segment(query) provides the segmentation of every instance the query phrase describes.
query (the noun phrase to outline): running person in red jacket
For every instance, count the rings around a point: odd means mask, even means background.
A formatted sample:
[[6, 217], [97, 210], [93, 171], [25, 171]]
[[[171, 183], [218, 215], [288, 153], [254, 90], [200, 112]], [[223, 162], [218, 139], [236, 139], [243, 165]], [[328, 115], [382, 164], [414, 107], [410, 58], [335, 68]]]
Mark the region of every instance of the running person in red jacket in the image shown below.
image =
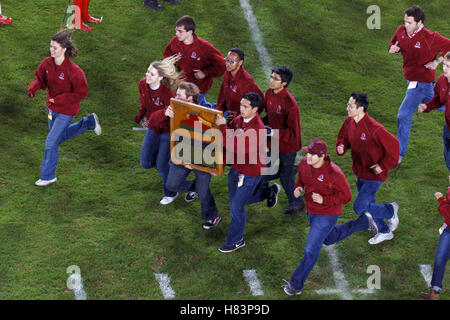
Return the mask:
[[[338, 134], [336, 145], [337, 156], [342, 156], [351, 148], [352, 169], [358, 179], [356, 183], [358, 194], [353, 205], [355, 212], [360, 216], [368, 212], [376, 222], [376, 228], [371, 229], [376, 235], [368, 241], [371, 245], [394, 238], [393, 232], [398, 226], [398, 203], [375, 204], [376, 193], [383, 182], [387, 179], [389, 170], [394, 168], [398, 165], [399, 151], [399, 141], [381, 125], [368, 115], [367, 111], [369, 103], [367, 95], [363, 93], [351, 93], [347, 106], [348, 116], [344, 122]], [[388, 224], [383, 220], [388, 218]]]
[[433, 96], [433, 88], [436, 75], [436, 68], [443, 60], [442, 56], [437, 57], [441, 51], [444, 56], [450, 49], [450, 39], [443, 37], [439, 33], [430, 31], [424, 27], [425, 18], [425, 14], [420, 6], [414, 6], [405, 10], [404, 20], [405, 24], [398, 27], [390, 42], [389, 49], [389, 53], [392, 54], [400, 52], [403, 57], [403, 73], [408, 85], [405, 97], [398, 111], [397, 120], [397, 124], [398, 128], [397, 137], [400, 143], [400, 154], [399, 163], [406, 154], [411, 127], [411, 120], [419, 104], [430, 100]]
[[224, 60], [226, 63], [226, 69], [220, 89], [217, 103], [214, 108], [224, 112], [224, 117], [226, 117], [228, 122], [231, 122], [240, 112], [240, 101], [243, 94], [250, 92], [257, 92], [264, 100], [264, 95], [252, 77], [244, 68], [244, 52], [239, 48], [231, 48]]
[[170, 99], [176, 96], [174, 90], [178, 84], [180, 76], [176, 69], [175, 64], [179, 57], [173, 56], [160, 61], [152, 62], [146, 72], [146, 77], [140, 80], [139, 85], [139, 94], [141, 105], [137, 115], [133, 118], [136, 123], [142, 123], [148, 130], [144, 138], [141, 149], [140, 160], [141, 166], [145, 169], [156, 167], [162, 179], [164, 196], [159, 203], [165, 205], [171, 203], [179, 194], [166, 188], [167, 177], [169, 171], [170, 149], [170, 125], [168, 120], [164, 117], [162, 118], [154, 117], [155, 113], [164, 110], [170, 103]]
[[[263, 107], [267, 112], [267, 116], [262, 119], [272, 129], [278, 130], [279, 166], [278, 173], [266, 177], [269, 181], [279, 178], [288, 199], [288, 207], [283, 210], [283, 214], [294, 214], [302, 210], [305, 204], [301, 196], [296, 198], [293, 194], [296, 174], [295, 165], [296, 153], [301, 149], [301, 130], [300, 111], [295, 99], [287, 89], [292, 79], [293, 75], [292, 71], [286, 65], [273, 69], [270, 78], [270, 87], [266, 92]], [[270, 159], [274, 162], [277, 159]]]
[[211, 43], [199, 37], [195, 34], [196, 24], [194, 19], [190, 16], [182, 16], [176, 23], [175, 30], [176, 34], [166, 46], [163, 56], [166, 57], [177, 54], [181, 56], [178, 62], [178, 66], [185, 76], [185, 81], [194, 83], [199, 87], [200, 91], [199, 104], [206, 107], [211, 107], [211, 104], [207, 102], [205, 97], [213, 82], [213, 78], [222, 76], [226, 70], [225, 63], [223, 56]]
[[431, 285], [428, 292], [424, 292], [420, 294], [420, 298], [431, 300], [439, 300], [440, 294], [442, 290], [442, 284], [445, 272], [447, 262], [450, 257], [450, 186], [447, 190], [445, 199], [441, 192], [436, 192], [434, 195], [438, 202], [438, 210], [444, 219], [444, 223], [439, 230], [440, 236], [438, 245], [435, 256], [434, 267], [431, 283]]
[[322, 245], [332, 245], [346, 238], [357, 231], [367, 230], [369, 224], [376, 225], [369, 214], [363, 214], [359, 218], [336, 226], [337, 221], [342, 211], [342, 207], [352, 199], [351, 189], [345, 176], [341, 169], [331, 161], [327, 153], [327, 145], [323, 140], [314, 139], [308, 146], [303, 148], [307, 153], [306, 157], [303, 157], [298, 166], [298, 177], [294, 192], [294, 196], [298, 198], [304, 191], [304, 197], [306, 204], [307, 217], [310, 225], [310, 230], [307, 237], [304, 249], [304, 256], [299, 265], [291, 276], [291, 280], [281, 287], [287, 295], [299, 295], [302, 291], [306, 280], [314, 266], [319, 256]]
[[29, 97], [33, 98], [38, 89], [47, 90], [47, 96], [46, 101], [49, 130], [45, 145], [44, 159], [41, 168], [41, 178], [34, 183], [39, 186], [45, 186], [56, 181], [56, 168], [59, 156], [58, 150], [60, 144], [88, 130], [93, 130], [97, 135], [101, 135], [101, 129], [97, 115], [93, 113], [83, 118], [76, 123], [72, 123], [74, 117], [78, 114], [81, 100], [85, 99], [88, 94], [88, 87], [85, 75], [82, 69], [70, 60], [77, 56], [77, 50], [72, 41], [70, 32], [64, 30], [55, 34], [52, 38], [50, 44], [50, 52], [51, 56], [43, 60], [36, 71], [34, 81], [29, 85], [28, 92]]
[[420, 112], [429, 112], [444, 105], [445, 109], [445, 123], [443, 129], [443, 145], [444, 157], [447, 167], [450, 171], [450, 107], [450, 51], [445, 56], [443, 67], [443, 73], [438, 79], [435, 85], [434, 90], [434, 94], [433, 98], [424, 104], [420, 104], [418, 110]]

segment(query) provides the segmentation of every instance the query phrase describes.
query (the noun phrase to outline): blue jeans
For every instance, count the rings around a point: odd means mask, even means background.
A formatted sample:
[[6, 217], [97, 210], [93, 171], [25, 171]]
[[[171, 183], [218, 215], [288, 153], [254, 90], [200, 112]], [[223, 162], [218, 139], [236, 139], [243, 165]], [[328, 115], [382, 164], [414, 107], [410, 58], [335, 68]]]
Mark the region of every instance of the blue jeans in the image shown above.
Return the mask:
[[265, 200], [269, 195], [268, 181], [261, 176], [254, 177], [246, 175], [244, 176], [243, 185], [238, 188], [239, 173], [231, 167], [228, 176], [228, 186], [230, 206], [231, 221], [225, 243], [225, 245], [232, 245], [237, 243], [242, 240], [246, 223], [246, 214], [245, 205]]
[[383, 182], [382, 181], [370, 180], [364, 179], [357, 177], [356, 187], [357, 185], [358, 194], [354, 201], [353, 208], [356, 213], [360, 216], [367, 212], [371, 214], [377, 225], [379, 232], [384, 233], [389, 233], [390, 231], [389, 227], [383, 219], [389, 219], [393, 217], [393, 207], [390, 203], [384, 204], [379, 204], [375, 203], [375, 199], [376, 193]]
[[206, 93], [200, 93], [198, 100], [198, 104], [205, 107], [214, 109], [216, 104], [217, 103], [209, 103], [206, 99]]
[[369, 224], [368, 219], [365, 215], [360, 216], [358, 219], [346, 222], [335, 227], [339, 215], [318, 215], [308, 213], [307, 216], [310, 226], [310, 230], [306, 240], [306, 243], [304, 249], [304, 256], [298, 267], [296, 269], [291, 277], [290, 286], [296, 290], [303, 290], [304, 284], [307, 278], [318, 259], [322, 245], [332, 245], [344, 239], [357, 231], [367, 230]]
[[442, 284], [445, 273], [446, 265], [447, 262], [450, 257], [450, 227], [446, 227], [440, 237], [438, 245], [435, 256], [434, 267], [431, 284], [434, 290], [441, 291], [442, 289]]
[[156, 167], [162, 179], [163, 186], [164, 196], [172, 197], [176, 195], [176, 192], [171, 191], [166, 188], [167, 177], [169, 171], [170, 149], [170, 133], [161, 133], [160, 135], [156, 134], [152, 129], [148, 129], [143, 141], [141, 149], [140, 157], [140, 161], [142, 168], [147, 169], [151, 168]]
[[450, 172], [450, 131], [447, 127], [445, 123], [443, 129], [443, 150], [445, 162], [448, 169]]
[[[407, 89], [405, 97], [398, 111], [397, 119], [397, 123], [398, 129], [397, 138], [400, 144], [400, 156], [404, 157], [406, 154], [408, 146], [408, 142], [412, 123], [412, 118], [417, 108], [420, 103], [424, 103], [432, 99], [434, 95], [434, 91], [433, 90], [434, 86], [434, 82], [417, 82], [417, 88]], [[409, 86], [410, 81], [406, 82]]]
[[279, 167], [278, 171], [275, 175], [265, 176], [265, 178], [269, 181], [279, 178], [288, 199], [289, 207], [298, 207], [303, 201], [302, 197], [296, 198], [294, 196], [295, 177], [296, 171], [295, 163], [296, 153], [291, 154], [279, 153]]
[[[218, 216], [218, 212], [215, 201], [210, 189], [211, 174], [201, 171], [188, 169], [181, 165], [177, 165], [171, 162], [168, 164], [170, 165], [166, 186], [169, 190], [177, 192], [183, 192], [194, 191], [198, 194], [201, 204], [201, 215], [203, 220], [213, 220]], [[187, 176], [193, 171], [195, 175], [195, 180], [186, 180]]]
[[95, 127], [95, 120], [93, 115], [91, 114], [72, 124], [74, 116], [67, 115], [49, 110], [47, 107], [47, 114], [51, 111], [52, 115], [52, 120], [48, 119], [49, 132], [45, 144], [44, 159], [41, 166], [41, 180], [50, 180], [56, 178], [56, 168], [59, 158], [59, 144], [60, 144], [83, 133], [87, 130], [93, 130]]

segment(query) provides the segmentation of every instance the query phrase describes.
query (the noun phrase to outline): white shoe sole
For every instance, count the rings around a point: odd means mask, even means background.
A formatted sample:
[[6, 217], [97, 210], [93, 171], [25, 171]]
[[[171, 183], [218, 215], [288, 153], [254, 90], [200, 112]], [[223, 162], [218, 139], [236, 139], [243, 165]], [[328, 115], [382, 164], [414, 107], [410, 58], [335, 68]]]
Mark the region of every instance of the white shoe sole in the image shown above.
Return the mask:
[[99, 121], [98, 116], [97, 117], [96, 113], [92, 113], [93, 117], [94, 115], [95, 122], [95, 126], [94, 131], [96, 135], [101, 135], [102, 131]]
[[394, 209], [394, 214], [392, 218], [388, 220], [388, 224], [391, 232], [395, 231], [398, 227], [399, 223], [399, 219], [398, 214], [399, 207], [397, 203], [391, 203]]
[[171, 203], [178, 197], [179, 193], [178, 193], [173, 197], [163, 197], [160, 202], [161, 205], [166, 205]]
[[57, 180], [56, 176], [54, 179], [48, 180], [42, 180], [40, 179], [35, 182], [35, 185], [38, 186], [46, 186], [57, 181]]
[[384, 241], [393, 239], [394, 237], [394, 235], [391, 231], [387, 236], [383, 236], [385, 237], [381, 240], [377, 239], [378, 240], [375, 240], [376, 236], [368, 240], [368, 243], [373, 245], [378, 244]]

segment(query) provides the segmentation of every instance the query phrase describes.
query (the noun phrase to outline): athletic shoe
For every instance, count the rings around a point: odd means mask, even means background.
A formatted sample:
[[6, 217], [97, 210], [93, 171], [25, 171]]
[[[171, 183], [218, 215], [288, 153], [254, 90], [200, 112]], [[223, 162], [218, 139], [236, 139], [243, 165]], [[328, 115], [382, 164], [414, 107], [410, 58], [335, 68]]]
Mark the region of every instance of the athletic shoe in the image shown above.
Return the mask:
[[191, 202], [198, 198], [198, 193], [193, 191], [188, 191], [185, 196], [185, 201], [187, 202]]
[[386, 240], [390, 240], [393, 239], [394, 235], [392, 232], [388, 232], [390, 233], [378, 233], [372, 238], [368, 240], [369, 244], [377, 244], [382, 242]]
[[0, 14], [0, 25], [7, 25], [12, 23], [12, 19], [9, 17], [4, 16]]
[[206, 223], [203, 224], [203, 229], [208, 230], [212, 228], [217, 226], [221, 220], [221, 217], [219, 216], [218, 215], [215, 219], [211, 220], [207, 220]]
[[96, 113], [92, 113], [92, 114], [94, 117], [95, 122], [95, 126], [94, 131], [96, 135], [101, 135], [102, 131], [99, 121], [98, 116], [97, 117]]
[[57, 181], [57, 180], [56, 176], [54, 179], [48, 180], [44, 180], [40, 179], [35, 182], [35, 185], [38, 186], [46, 186], [52, 183]]
[[175, 196], [171, 197], [165, 196], [161, 199], [160, 204], [165, 205], [169, 204], [175, 200], [178, 196], [178, 194], [179, 196], [178, 191]]
[[93, 29], [87, 25], [83, 23], [81, 23], [80, 30], [85, 31], [92, 31]]
[[171, 4], [179, 4], [180, 3], [179, 0], [164, 0], [167, 2]]
[[222, 246], [218, 248], [218, 250], [224, 253], [227, 253], [232, 252], [239, 249], [244, 246], [245, 246], [245, 244], [244, 240], [242, 240], [237, 243], [232, 245], [222, 245]]
[[148, 7], [157, 11], [160, 11], [164, 9], [164, 7], [159, 4], [157, 0], [144, 0], [143, 5]]
[[292, 215], [298, 213], [298, 211], [299, 211], [297, 207], [289, 207], [291, 206], [288, 207], [283, 210], [283, 214]]
[[402, 162], [402, 158], [404, 157], [400, 156], [399, 155], [398, 164], [398, 165]]
[[370, 230], [373, 234], [377, 235], [378, 233], [378, 229], [377, 225], [374, 220], [372, 216], [369, 212], [366, 212], [365, 214], [367, 217], [369, 221], [369, 226], [368, 230]]
[[436, 291], [434, 290], [430, 287], [428, 292], [424, 292], [420, 293], [420, 298], [428, 300], [439, 300], [440, 298], [440, 291]]
[[90, 17], [86, 20], [85, 21], [89, 23], [101, 23], [102, 19], [103, 18], [98, 19], [91, 16], [88, 16]]
[[302, 291], [303, 290], [297, 290], [291, 287], [290, 283], [286, 280], [284, 279], [282, 280], [286, 282], [287, 283], [281, 286], [284, 291], [286, 294], [291, 296], [296, 295], [300, 295]]
[[267, 199], [267, 207], [272, 208], [277, 205], [278, 195], [280, 191], [280, 186], [276, 183], [274, 183], [270, 188], [270, 194], [268, 198]]
[[399, 223], [399, 219], [398, 215], [399, 205], [395, 202], [391, 203], [394, 213], [392, 218], [388, 219], [387, 223], [389, 227], [391, 232], [395, 231], [398, 227]]

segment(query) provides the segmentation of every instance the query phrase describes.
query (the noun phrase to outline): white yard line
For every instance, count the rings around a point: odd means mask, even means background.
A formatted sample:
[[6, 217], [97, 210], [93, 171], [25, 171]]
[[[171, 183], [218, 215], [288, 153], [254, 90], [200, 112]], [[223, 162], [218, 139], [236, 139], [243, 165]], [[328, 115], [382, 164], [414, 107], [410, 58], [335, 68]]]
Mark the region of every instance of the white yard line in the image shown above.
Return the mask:
[[419, 264], [420, 270], [423, 277], [427, 285], [427, 287], [430, 287], [431, 285], [432, 273], [433, 273], [431, 265], [427, 264]]
[[154, 273], [155, 277], [159, 284], [164, 298], [167, 299], [171, 299], [175, 298], [175, 293], [173, 289], [171, 288], [170, 283], [170, 277], [166, 274], [158, 273]]
[[81, 276], [79, 273], [77, 273], [70, 275], [69, 280], [70, 282], [74, 284], [73, 289], [74, 295], [76, 300], [87, 300], [87, 295], [84, 289]]
[[346, 282], [345, 276], [340, 265], [336, 250], [333, 244], [330, 246], [323, 246], [329, 257], [337, 290], [337, 291], [342, 298], [346, 300], [353, 300], [352, 294], [347, 281]]
[[262, 291], [260, 282], [258, 279], [257, 275], [256, 270], [252, 269], [248, 270], [243, 270], [243, 275], [248, 284], [253, 295], [254, 296], [260, 296], [264, 295], [263, 291]]

